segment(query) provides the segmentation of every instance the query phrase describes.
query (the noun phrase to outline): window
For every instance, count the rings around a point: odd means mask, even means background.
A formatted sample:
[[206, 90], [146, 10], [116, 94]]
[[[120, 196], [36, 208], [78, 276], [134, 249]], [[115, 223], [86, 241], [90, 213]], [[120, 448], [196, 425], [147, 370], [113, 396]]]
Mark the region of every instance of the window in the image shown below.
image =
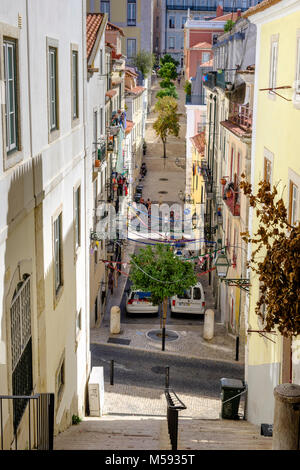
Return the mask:
[[272, 164], [270, 160], [268, 158], [264, 157], [264, 180], [267, 182], [271, 184], [271, 180]]
[[193, 296], [194, 300], [201, 300], [201, 289], [198, 287], [194, 287], [193, 290]]
[[127, 39], [127, 58], [130, 59], [135, 57], [136, 55], [136, 39]]
[[169, 49], [175, 49], [175, 37], [170, 37], [169, 40]]
[[298, 219], [298, 203], [299, 191], [297, 186], [291, 181], [290, 180], [289, 191], [289, 203], [288, 220], [289, 224], [294, 226], [297, 223]]
[[17, 93], [17, 75], [16, 52], [16, 41], [5, 39], [3, 43], [4, 69], [5, 99], [5, 113], [6, 135], [6, 147], [7, 153], [14, 151], [18, 149], [18, 116]]
[[80, 238], [81, 220], [81, 206], [80, 202], [81, 196], [81, 190], [80, 185], [76, 190], [74, 194], [74, 209], [75, 239], [75, 250], [79, 247], [81, 242]]
[[209, 61], [210, 59], [210, 52], [203, 52], [202, 55], [202, 63], [205, 63]]
[[82, 322], [81, 315], [81, 310], [80, 310], [77, 315], [76, 320], [76, 336], [77, 338], [81, 330], [82, 326], [81, 320]]
[[169, 19], [169, 27], [170, 29], [174, 29], [175, 27], [175, 18], [174, 16], [170, 16]]
[[136, 24], [136, 0], [128, 0], [127, 7], [127, 25], [130, 26], [135, 26]]
[[57, 295], [63, 283], [62, 276], [62, 214], [61, 212], [54, 222], [54, 267], [55, 277], [54, 275], [55, 283], [55, 294]]
[[[296, 80], [295, 89], [297, 96], [298, 94], [297, 98], [300, 99], [300, 37], [298, 37], [297, 40], [297, 49], [296, 68]], [[300, 36], [300, 32], [299, 30], [299, 34]]]
[[106, 13], [108, 14], [108, 18], [110, 21], [110, 1], [108, 0], [101, 0], [100, 8], [100, 12], [102, 13]]
[[187, 17], [182, 17], [182, 24], [181, 28], [183, 29], [187, 20]]
[[58, 122], [57, 99], [57, 48], [49, 47], [49, 99], [50, 101], [49, 105], [50, 109], [50, 132], [58, 128]]
[[78, 113], [78, 52], [76, 51], [72, 51], [72, 117], [73, 119], [77, 119], [79, 114]]
[[63, 359], [59, 367], [56, 379], [56, 383], [57, 399], [60, 400], [61, 398], [64, 387], [65, 381], [65, 359]]
[[[270, 66], [269, 84], [269, 88], [273, 88], [272, 89], [276, 87], [276, 81], [277, 67], [278, 47], [278, 41], [272, 40], [271, 45]], [[272, 95], [275, 96], [273, 92], [271, 91], [268, 92]]]
[[[32, 368], [32, 348], [31, 325], [31, 305], [30, 276], [24, 273], [22, 280], [18, 283], [11, 302], [10, 310], [11, 332], [11, 350], [12, 372], [12, 395], [31, 395], [33, 389]], [[13, 418], [14, 430], [16, 430], [24, 412], [27, 404], [27, 400], [13, 400]]]

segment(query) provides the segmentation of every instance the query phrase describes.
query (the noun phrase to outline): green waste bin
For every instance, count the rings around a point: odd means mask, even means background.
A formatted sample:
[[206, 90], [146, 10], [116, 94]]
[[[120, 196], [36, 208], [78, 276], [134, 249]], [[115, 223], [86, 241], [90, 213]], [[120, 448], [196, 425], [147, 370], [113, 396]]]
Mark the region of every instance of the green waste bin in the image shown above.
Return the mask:
[[222, 403], [221, 416], [222, 419], [239, 419], [238, 410], [239, 410], [240, 398], [241, 397], [240, 393], [245, 390], [245, 386], [242, 380], [235, 379], [221, 378], [221, 399]]

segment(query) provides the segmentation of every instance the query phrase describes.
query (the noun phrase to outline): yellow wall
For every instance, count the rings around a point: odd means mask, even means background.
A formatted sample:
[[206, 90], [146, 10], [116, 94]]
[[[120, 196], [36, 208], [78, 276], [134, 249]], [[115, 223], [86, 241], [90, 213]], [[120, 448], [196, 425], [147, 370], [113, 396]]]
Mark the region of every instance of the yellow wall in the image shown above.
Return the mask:
[[[268, 91], [259, 91], [259, 89], [269, 87], [270, 49], [272, 35], [279, 34], [277, 73], [276, 86], [293, 86], [296, 73], [296, 62], [297, 30], [300, 26], [300, 10], [282, 18], [261, 26], [260, 49], [259, 66], [257, 70], [258, 76], [258, 95], [254, 170], [255, 188], [257, 191], [258, 183], [263, 177], [264, 147], [274, 154], [274, 159], [272, 179], [272, 184], [278, 184], [279, 195], [283, 194], [283, 199], [288, 207], [288, 201], [289, 179], [288, 174], [290, 168], [300, 176], [300, 155], [299, 146], [300, 110], [295, 107], [292, 101], [288, 101], [278, 96], [271, 98]], [[282, 338], [277, 334], [275, 344], [261, 337], [253, 332], [249, 338], [249, 365], [254, 365], [277, 362], [281, 362], [281, 344]], [[250, 311], [249, 320], [252, 329], [256, 329], [258, 325], [255, 311], [255, 305], [258, 299], [259, 288], [257, 276], [251, 275], [251, 282]], [[293, 89], [277, 91], [288, 99], [293, 99]], [[254, 213], [253, 232], [255, 233], [258, 227], [258, 222]]]

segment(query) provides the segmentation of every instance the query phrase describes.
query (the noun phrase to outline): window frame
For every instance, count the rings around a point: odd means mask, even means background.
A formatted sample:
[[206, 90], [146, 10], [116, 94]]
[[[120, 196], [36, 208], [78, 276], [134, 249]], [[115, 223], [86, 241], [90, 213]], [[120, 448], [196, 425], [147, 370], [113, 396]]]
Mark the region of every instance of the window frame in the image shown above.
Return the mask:
[[[72, 43], [71, 48], [71, 113], [72, 125], [77, 124], [79, 119], [79, 57], [78, 46]], [[74, 91], [74, 62], [73, 60], [75, 56], [76, 58], [76, 70], [75, 83], [75, 94]], [[74, 102], [74, 96], [75, 97], [75, 101], [77, 102]]]
[[17, 141], [18, 142], [17, 147], [13, 150], [7, 153], [6, 144], [6, 130], [5, 107], [4, 101], [1, 106], [2, 112], [2, 138], [3, 160], [3, 172], [13, 167], [23, 159], [23, 154], [22, 139], [21, 126], [23, 122], [20, 95], [21, 86], [20, 77], [20, 70], [19, 63], [20, 65], [19, 53], [20, 29], [16, 27], [0, 22], [0, 47], [1, 51], [0, 58], [0, 78], [2, 85], [2, 89], [1, 91], [3, 99], [5, 95], [4, 74], [4, 62], [3, 45], [6, 40], [15, 42], [15, 67], [16, 75], [15, 73], [16, 83], [15, 102], [17, 110], [17, 125], [16, 129]]
[[[172, 49], [172, 50], [174, 49], [175, 51], [176, 39], [174, 36], [170, 36], [168, 39], [168, 49]], [[171, 45], [171, 39], [174, 43], [174, 45], [172, 48]]]
[[137, 20], [137, 7], [136, 0], [127, 0], [127, 26], [136, 26]]
[[[14, 152], [18, 151], [19, 147], [19, 142], [18, 144], [19, 136], [18, 128], [19, 114], [18, 106], [17, 87], [18, 76], [17, 59], [17, 43], [16, 39], [5, 37], [3, 39], [3, 62], [4, 66], [3, 71], [4, 88], [5, 96], [4, 115], [5, 125], [5, 131], [6, 155], [8, 156]], [[6, 83], [9, 81], [13, 81], [13, 112], [10, 111], [10, 90]], [[8, 46], [12, 51], [12, 77], [7, 76], [7, 71], [9, 71], [8, 54]], [[10, 117], [12, 113], [14, 117], [14, 139], [16, 141], [12, 143], [12, 148], [10, 143], [11, 137], [10, 127], [11, 121]], [[7, 138], [9, 133], [9, 139]], [[9, 100], [9, 107], [8, 105]]]
[[[174, 15], [170, 15], [168, 19], [168, 29], [175, 29], [175, 25], [176, 19]], [[170, 25], [173, 24], [173, 26]]]
[[[297, 184], [292, 180], [290, 178], [289, 183], [289, 194], [288, 215], [288, 221], [290, 225], [295, 226], [297, 222], [299, 219], [298, 215], [299, 213], [299, 188]], [[293, 190], [296, 189], [296, 195], [294, 198]]]
[[[61, 297], [63, 290], [64, 285], [63, 264], [63, 214], [62, 207], [60, 207], [52, 218], [53, 247], [53, 281], [54, 303], [54, 309], [55, 309]], [[59, 219], [60, 221], [58, 228], [59, 232], [57, 238], [57, 229], [56, 225]], [[57, 255], [56, 247], [57, 245], [57, 239], [59, 243], [59, 250]], [[59, 270], [57, 272], [57, 264]]]
[[[48, 109], [48, 138], [49, 144], [60, 137], [60, 123], [59, 116], [60, 118], [59, 107], [59, 44], [58, 40], [46, 37], [46, 41], [47, 73], [48, 95], [47, 103]], [[50, 50], [55, 51], [55, 125], [52, 126], [51, 117], [51, 79]]]
[[[270, 54], [269, 75], [269, 88], [273, 88], [272, 89], [276, 88], [277, 78], [278, 55], [279, 45], [279, 35], [272, 35], [271, 37]], [[268, 95], [270, 98], [275, 99], [276, 97], [275, 93], [270, 90], [269, 89]], [[274, 55], [274, 51], [275, 49], [276, 53]]]
[[74, 238], [75, 254], [78, 254], [78, 252], [81, 246], [81, 184], [79, 183], [74, 189], [74, 198], [73, 196], [74, 203]]
[[[127, 50], [126, 48], [127, 55], [127, 59], [134, 59], [132, 58], [136, 57], [137, 49], [137, 42], [136, 38], [127, 38], [126, 44]], [[129, 56], [129, 43], [134, 44], [135, 44], [135, 54]]]
[[[100, 0], [100, 12], [103, 13], [107, 13], [108, 15], [108, 19], [110, 22], [110, 0]], [[105, 4], [106, 6], [106, 8], [102, 8], [104, 7]]]

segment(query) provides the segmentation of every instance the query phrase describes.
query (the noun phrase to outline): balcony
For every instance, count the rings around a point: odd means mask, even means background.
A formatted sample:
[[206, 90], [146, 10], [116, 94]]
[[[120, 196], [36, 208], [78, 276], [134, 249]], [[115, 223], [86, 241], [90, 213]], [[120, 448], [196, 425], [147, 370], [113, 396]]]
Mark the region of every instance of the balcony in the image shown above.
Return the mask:
[[186, 95], [186, 104], [189, 105], [205, 105], [205, 95], [204, 93], [200, 95]]
[[225, 187], [223, 185], [223, 199], [225, 204], [228, 208], [233, 216], [238, 217], [240, 216], [240, 200], [239, 196], [240, 194], [237, 176], [235, 173], [234, 177], [234, 181], [232, 182], [228, 182]]
[[234, 103], [232, 105], [231, 112], [229, 118], [230, 121], [236, 124], [244, 130], [249, 131], [253, 130], [252, 129], [252, 110], [249, 106], [249, 104], [247, 105], [241, 105]]
[[[167, 10], [186, 10], [190, 9], [192, 11], [196, 11], [215, 12], [218, 7], [219, 1], [215, 0], [182, 0], [181, 2], [173, 0], [167, 0], [166, 5]], [[233, 7], [232, 2], [224, 1], [223, 11], [228, 12], [237, 11], [237, 9], [241, 9], [243, 11], [247, 10], [251, 5], [251, 0], [246, 1], [242, 0], [238, 0], [234, 3]]]
[[205, 76], [204, 75], [205, 79], [203, 83], [204, 86], [209, 88], [211, 89], [215, 88], [216, 84], [216, 78], [217, 72], [215, 71], [210, 71], [212, 72], [208, 72]]
[[223, 69], [221, 72], [217, 72], [216, 77], [216, 86], [223, 89], [223, 90], [226, 89], [225, 72]]

